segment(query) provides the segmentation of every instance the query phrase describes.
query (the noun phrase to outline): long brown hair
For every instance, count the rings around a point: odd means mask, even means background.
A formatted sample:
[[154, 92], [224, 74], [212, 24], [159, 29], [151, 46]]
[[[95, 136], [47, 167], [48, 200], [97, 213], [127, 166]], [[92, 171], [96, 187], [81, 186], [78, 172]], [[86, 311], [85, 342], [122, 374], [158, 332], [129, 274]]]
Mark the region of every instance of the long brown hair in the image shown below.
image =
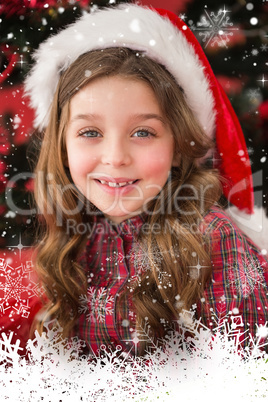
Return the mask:
[[[68, 335], [78, 318], [79, 296], [86, 293], [86, 279], [82, 268], [78, 263], [78, 258], [85, 247], [86, 235], [66, 231], [66, 223], [71, 213], [77, 225], [91, 220], [84, 207], [87, 201], [76, 188], [64, 163], [66, 156], [65, 133], [68, 121], [70, 99], [81, 88], [99, 77], [119, 75], [126, 78], [145, 81], [153, 90], [163, 113], [171, 127], [175, 141], [175, 152], [179, 167], [173, 168], [169, 179], [159, 195], [148, 205], [148, 222], [153, 226], [156, 222], [169, 230], [161, 233], [152, 231], [148, 234], [140, 234], [139, 243], [145, 246], [151, 268], [141, 280], [139, 286], [131, 290], [137, 316], [137, 328], [144, 325], [145, 321], [149, 322], [153, 337], [164, 336], [166, 327], [163, 322], [168, 323], [177, 318], [183, 309], [188, 310], [201, 294], [210, 272], [210, 257], [201, 233], [192, 229], [198, 227], [205, 212], [219, 199], [221, 188], [217, 175], [211, 170], [200, 167], [198, 162], [213, 145], [202, 129], [185, 101], [183, 91], [175, 81], [172, 75], [161, 65], [149, 58], [143, 53], [124, 48], [110, 48], [102, 50], [96, 50], [82, 55], [62, 74], [52, 103], [49, 124], [44, 133], [38, 162], [36, 166], [35, 197], [43, 222], [43, 232], [41, 241], [37, 248], [35, 264], [49, 300], [42, 318], [36, 326], [42, 332], [44, 322], [50, 317], [57, 318], [64, 330], [64, 335]], [[192, 255], [198, 256], [201, 265], [209, 268], [202, 269], [199, 275], [191, 268], [197, 260]], [[120, 298], [120, 303], [128, 296], [130, 290], [126, 288]], [[176, 208], [179, 196], [181, 209]], [[206, 189], [205, 194], [200, 193], [201, 189]], [[193, 192], [198, 191], [198, 197], [194, 196]], [[156, 254], [161, 255], [161, 264]]]

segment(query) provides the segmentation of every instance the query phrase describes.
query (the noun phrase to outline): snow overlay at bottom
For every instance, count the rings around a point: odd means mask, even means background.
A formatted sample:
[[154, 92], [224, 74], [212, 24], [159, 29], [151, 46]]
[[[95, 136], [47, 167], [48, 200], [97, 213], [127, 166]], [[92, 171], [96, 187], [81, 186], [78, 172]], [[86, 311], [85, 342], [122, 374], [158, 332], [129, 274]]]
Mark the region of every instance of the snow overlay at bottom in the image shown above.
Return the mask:
[[39, 336], [36, 331], [34, 340], [29, 340], [27, 346], [27, 355], [22, 357], [18, 353], [20, 348], [19, 341], [12, 343], [12, 332], [8, 336], [2, 332], [0, 342], [0, 401], [73, 401], [107, 401], [111, 402], [126, 401], [198, 401], [231, 401], [242, 400], [246, 402], [266, 400], [268, 389], [268, 355], [259, 348], [260, 338], [267, 340], [267, 326], [260, 328], [259, 335], [255, 340], [251, 338], [249, 349], [240, 351], [238, 337], [234, 336], [233, 329], [222, 331], [222, 327], [213, 334], [198, 322], [192, 329], [195, 335], [185, 339], [184, 329], [181, 334], [172, 334], [165, 341], [165, 345], [144, 358], [132, 356], [118, 348], [115, 352], [104, 346], [102, 348], [102, 357], [80, 356], [84, 341], [74, 338], [70, 341], [63, 341], [60, 335], [60, 327], [51, 321], [47, 326], [47, 332]]

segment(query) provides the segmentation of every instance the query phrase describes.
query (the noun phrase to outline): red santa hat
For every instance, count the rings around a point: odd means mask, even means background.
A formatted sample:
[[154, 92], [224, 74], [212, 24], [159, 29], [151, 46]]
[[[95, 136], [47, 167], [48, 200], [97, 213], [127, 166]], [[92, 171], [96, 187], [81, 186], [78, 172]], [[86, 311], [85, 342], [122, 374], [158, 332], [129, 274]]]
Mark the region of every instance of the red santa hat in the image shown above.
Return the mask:
[[85, 15], [61, 32], [45, 41], [34, 54], [35, 64], [26, 80], [25, 89], [31, 100], [31, 105], [35, 110], [36, 114], [35, 125], [40, 129], [44, 129], [48, 125], [49, 111], [60, 75], [64, 71], [82, 54], [92, 50], [113, 47], [124, 47], [144, 52], [151, 58], [165, 66], [183, 89], [186, 101], [204, 130], [210, 138], [215, 138], [218, 156], [217, 165], [223, 177], [227, 179], [224, 188], [224, 193], [228, 200], [240, 209], [252, 214], [253, 208], [253, 200], [252, 177], [249, 159], [243, 134], [240, 125], [233, 109], [227, 97], [215, 77], [207, 59], [199, 43], [184, 21], [171, 12], [161, 9], [156, 10], [139, 6], [134, 4], [122, 4], [116, 7], [104, 9]]

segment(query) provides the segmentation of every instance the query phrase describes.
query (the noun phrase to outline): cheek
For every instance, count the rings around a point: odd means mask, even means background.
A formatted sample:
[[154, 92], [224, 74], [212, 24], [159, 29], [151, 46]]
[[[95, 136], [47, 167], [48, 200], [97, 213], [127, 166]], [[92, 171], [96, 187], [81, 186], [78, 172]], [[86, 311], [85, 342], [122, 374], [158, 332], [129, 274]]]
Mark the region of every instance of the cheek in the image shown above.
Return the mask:
[[145, 175], [151, 176], [156, 178], [167, 178], [167, 177], [172, 165], [172, 160], [173, 154], [169, 152], [165, 153], [161, 153], [156, 155], [152, 155], [144, 160], [141, 166], [142, 166], [142, 171], [143, 169]]
[[78, 178], [82, 178], [87, 176], [92, 170], [94, 166], [94, 158], [88, 157], [90, 156], [81, 155], [81, 153], [74, 153], [74, 152], [68, 155], [68, 163], [70, 172], [73, 177], [73, 179]]

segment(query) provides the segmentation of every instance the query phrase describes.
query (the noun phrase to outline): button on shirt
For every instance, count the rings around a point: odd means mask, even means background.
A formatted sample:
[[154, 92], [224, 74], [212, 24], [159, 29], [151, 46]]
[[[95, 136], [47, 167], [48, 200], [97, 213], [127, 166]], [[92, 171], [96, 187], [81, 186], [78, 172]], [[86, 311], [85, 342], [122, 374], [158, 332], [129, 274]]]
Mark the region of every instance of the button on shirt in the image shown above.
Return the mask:
[[[146, 262], [146, 254], [137, 243], [137, 237], [141, 228], [147, 230], [146, 215], [142, 214], [127, 220], [118, 225], [113, 224], [103, 217], [98, 217], [93, 224], [93, 230], [80, 261], [85, 270], [88, 283], [87, 295], [80, 295], [80, 316], [75, 331], [78, 336], [86, 342], [89, 351], [97, 354], [102, 345], [114, 348], [119, 345], [125, 350], [133, 350], [133, 344], [135, 332], [135, 310], [132, 303], [131, 294], [123, 305], [123, 318], [118, 311], [118, 298], [125, 286], [135, 283], [144, 271], [149, 268]], [[260, 325], [264, 325], [268, 318], [268, 271], [267, 262], [255, 245], [238, 229], [221, 209], [214, 207], [206, 214], [201, 228], [210, 246], [211, 253], [212, 273], [211, 278], [207, 283], [203, 297], [197, 301], [196, 318], [200, 318], [202, 323], [209, 328], [221, 325], [221, 321], [233, 329], [248, 331], [254, 335]], [[245, 336], [242, 342], [246, 346], [247, 341]], [[228, 314], [228, 320], [225, 319]]]

